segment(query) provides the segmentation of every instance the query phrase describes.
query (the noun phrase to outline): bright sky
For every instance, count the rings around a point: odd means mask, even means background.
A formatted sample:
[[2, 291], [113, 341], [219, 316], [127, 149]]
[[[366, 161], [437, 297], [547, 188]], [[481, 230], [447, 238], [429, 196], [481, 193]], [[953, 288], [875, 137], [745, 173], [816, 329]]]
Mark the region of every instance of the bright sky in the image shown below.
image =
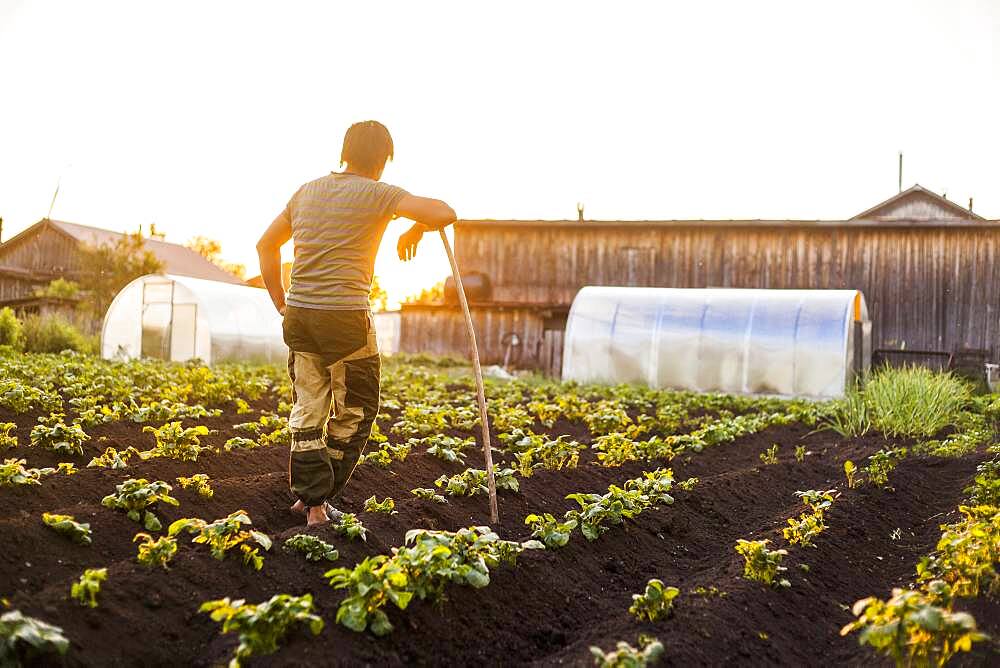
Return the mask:
[[[58, 180], [62, 185], [51, 217], [123, 231], [153, 222], [174, 242], [201, 234], [221, 241], [225, 257], [257, 273], [254, 242], [300, 184], [337, 167], [343, 132], [351, 122], [371, 118], [385, 122], [395, 138], [396, 156], [382, 180], [449, 202], [462, 218], [572, 219], [581, 200], [588, 218], [849, 218], [897, 191], [897, 151], [904, 151], [904, 187], [918, 182], [964, 205], [971, 195], [980, 214], [1000, 219], [1000, 0], [919, 0], [608, 2], [146, 2], [0, 1], [0, 209], [6, 238], [45, 216]], [[431, 284], [449, 272], [437, 238], [428, 237], [416, 262], [405, 266], [394, 257], [395, 239], [406, 224], [391, 224], [375, 269], [394, 300]]]

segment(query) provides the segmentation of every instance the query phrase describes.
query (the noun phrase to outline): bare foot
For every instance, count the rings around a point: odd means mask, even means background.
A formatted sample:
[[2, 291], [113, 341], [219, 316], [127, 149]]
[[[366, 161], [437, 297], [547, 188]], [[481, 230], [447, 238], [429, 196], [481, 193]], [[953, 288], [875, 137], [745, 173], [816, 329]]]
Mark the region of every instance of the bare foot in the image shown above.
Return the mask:
[[305, 504], [300, 500], [298, 500], [291, 506], [290, 511], [301, 514], [306, 514], [307, 510]]
[[321, 505], [308, 508], [306, 515], [307, 517], [307, 525], [311, 526], [328, 522], [329, 520], [324, 507]]

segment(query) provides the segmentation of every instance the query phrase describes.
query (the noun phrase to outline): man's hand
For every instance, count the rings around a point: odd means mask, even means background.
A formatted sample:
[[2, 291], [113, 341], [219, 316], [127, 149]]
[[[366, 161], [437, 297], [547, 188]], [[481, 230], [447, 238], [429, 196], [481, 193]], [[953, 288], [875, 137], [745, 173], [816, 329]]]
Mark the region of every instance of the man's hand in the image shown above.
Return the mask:
[[415, 224], [407, 231], [400, 236], [397, 245], [397, 251], [399, 259], [403, 261], [409, 261], [415, 257], [417, 247], [423, 235], [425, 228], [419, 224]]

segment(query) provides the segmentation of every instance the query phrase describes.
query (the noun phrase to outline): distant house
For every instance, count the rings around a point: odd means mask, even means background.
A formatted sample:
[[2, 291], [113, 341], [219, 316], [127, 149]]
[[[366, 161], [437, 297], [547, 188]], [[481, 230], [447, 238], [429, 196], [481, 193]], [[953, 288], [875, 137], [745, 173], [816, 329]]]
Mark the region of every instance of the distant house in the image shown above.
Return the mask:
[[[482, 361], [488, 365], [509, 359], [513, 364], [559, 375], [564, 331], [570, 305], [579, 289], [588, 285], [614, 286], [857, 289], [864, 293], [873, 324], [873, 347], [885, 351], [930, 351], [938, 357], [974, 351], [1000, 361], [1000, 221], [988, 220], [918, 184], [847, 220], [674, 220], [640, 221], [556, 220], [461, 220], [455, 227], [455, 252], [466, 280]], [[441, 304], [402, 304], [401, 351], [466, 355], [469, 347], [460, 307], [448, 300]]]
[[[35, 297], [35, 291], [57, 278], [72, 280], [78, 278], [81, 249], [85, 246], [101, 246], [114, 243], [125, 235], [113, 231], [62, 221], [43, 219], [0, 245], [0, 306], [12, 306], [22, 311], [42, 311], [61, 306], [59, 300]], [[243, 283], [238, 277], [222, 269], [191, 249], [178, 244], [147, 238], [144, 245], [163, 262], [166, 273], [231, 283]]]

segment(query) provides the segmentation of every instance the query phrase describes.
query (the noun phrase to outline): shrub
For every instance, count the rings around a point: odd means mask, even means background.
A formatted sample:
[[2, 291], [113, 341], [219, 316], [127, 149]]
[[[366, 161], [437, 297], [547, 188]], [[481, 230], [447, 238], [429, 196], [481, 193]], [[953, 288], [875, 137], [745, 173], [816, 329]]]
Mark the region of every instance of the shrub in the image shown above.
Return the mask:
[[28, 352], [45, 353], [58, 353], [64, 350], [70, 350], [81, 353], [92, 354], [97, 352], [97, 339], [83, 334], [73, 324], [63, 317], [58, 315], [52, 315], [42, 316], [33, 314], [26, 316], [23, 322], [24, 350]]
[[24, 344], [24, 337], [23, 326], [21, 322], [10, 307], [5, 307], [0, 310], [0, 345], [8, 345], [19, 350], [23, 348]]

